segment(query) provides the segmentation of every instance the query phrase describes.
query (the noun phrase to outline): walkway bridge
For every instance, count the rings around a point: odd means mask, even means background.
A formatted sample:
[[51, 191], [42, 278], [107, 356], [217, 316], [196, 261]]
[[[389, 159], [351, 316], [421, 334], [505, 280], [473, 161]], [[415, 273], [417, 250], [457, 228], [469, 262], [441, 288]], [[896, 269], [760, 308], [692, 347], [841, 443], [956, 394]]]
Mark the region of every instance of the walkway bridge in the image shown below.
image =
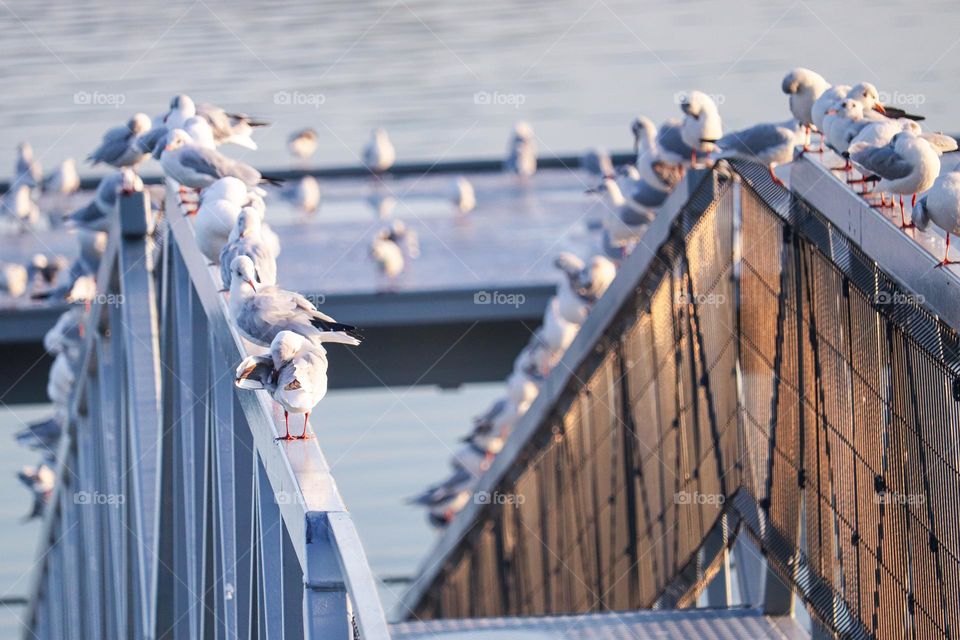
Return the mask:
[[277, 444], [281, 418], [263, 393], [236, 393], [231, 373], [247, 348], [228, 321], [224, 302], [183, 216], [171, 216], [162, 247], [144, 241], [152, 225], [143, 194], [122, 198], [85, 333], [85, 348], [66, 436], [59, 452], [58, 485], [46, 517], [25, 635], [31, 638], [315, 638], [536, 637], [806, 637], [793, 614], [796, 599], [813, 615], [815, 634], [921, 638], [956, 637], [960, 613], [957, 433], [960, 417], [957, 278], [951, 270], [934, 270], [936, 246], [919, 245], [876, 214], [814, 162], [800, 161], [792, 170], [793, 195], [770, 183], [764, 171], [740, 164], [692, 175], [662, 211], [480, 485], [477, 497], [444, 535], [403, 602], [409, 621], [388, 626], [359, 539], [316, 440]]
[[933, 236], [917, 242], [869, 207], [818, 162], [801, 159], [791, 168], [791, 191], [773, 183], [765, 169], [736, 163], [688, 177], [687, 191], [672, 196], [601, 301], [478, 487], [477, 496], [446, 531], [403, 601], [414, 628], [445, 628], [444, 619], [574, 614], [741, 604], [780, 623], [794, 618], [796, 600], [809, 612], [815, 637], [955, 638], [960, 630], [960, 376], [958, 277], [949, 269], [934, 269], [943, 241]]

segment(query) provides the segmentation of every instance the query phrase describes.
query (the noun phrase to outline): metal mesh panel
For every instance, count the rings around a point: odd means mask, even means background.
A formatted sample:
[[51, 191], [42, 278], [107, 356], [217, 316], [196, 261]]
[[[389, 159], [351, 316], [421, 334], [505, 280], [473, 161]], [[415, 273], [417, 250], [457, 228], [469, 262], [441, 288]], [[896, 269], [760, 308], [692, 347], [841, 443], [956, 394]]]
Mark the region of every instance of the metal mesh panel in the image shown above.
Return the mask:
[[508, 498], [502, 505], [494, 499], [455, 557], [450, 559], [415, 613], [418, 618], [488, 615], [523, 615], [652, 607], [680, 572], [695, 561], [703, 539], [717, 523], [728, 489], [737, 486], [736, 325], [733, 282], [733, 197], [729, 190], [693, 221], [682, 220], [670, 251], [661, 251], [658, 273], [643, 284], [647, 294], [621, 313], [594, 356], [569, 378], [566, 398], [533, 438], [525, 464], [498, 486], [497, 493]]
[[[639, 281], [634, 298], [609, 317], [594, 353], [565, 381], [564, 393], [500, 482], [497, 490], [525, 497], [523, 504], [487, 506], [447, 560], [415, 608], [418, 618], [465, 616], [478, 609], [498, 615], [561, 613], [688, 605], [709, 578], [712, 560], [705, 552], [730, 544], [732, 532], [743, 530], [758, 542], [772, 568], [803, 598], [812, 614], [841, 637], [950, 638], [960, 629], [960, 522], [956, 505], [960, 492], [960, 364], [957, 335], [903, 291], [858, 248], [801, 199], [785, 195], [759, 168], [735, 165], [744, 182], [724, 186], [712, 201], [699, 190], [676, 220], [673, 233]], [[497, 548], [496, 591], [464, 568], [488, 556], [488, 538], [510, 540]]]

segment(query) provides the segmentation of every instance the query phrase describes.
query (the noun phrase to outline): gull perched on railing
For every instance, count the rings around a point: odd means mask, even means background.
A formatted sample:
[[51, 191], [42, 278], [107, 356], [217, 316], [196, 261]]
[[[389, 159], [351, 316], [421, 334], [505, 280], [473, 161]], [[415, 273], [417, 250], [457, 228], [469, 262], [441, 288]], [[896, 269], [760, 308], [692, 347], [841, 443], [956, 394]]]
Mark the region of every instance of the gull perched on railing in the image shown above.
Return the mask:
[[940, 157], [928, 141], [909, 131], [904, 131], [895, 135], [888, 145], [878, 148], [869, 148], [850, 155], [850, 159], [858, 166], [862, 168], [867, 176], [864, 180], [873, 181], [879, 180], [878, 188], [880, 193], [900, 194], [900, 211], [902, 228], [911, 228], [913, 224], [907, 224], [904, 217], [903, 196], [912, 194], [912, 206], [916, 205], [917, 194], [926, 191], [932, 187], [940, 171]]
[[249, 187], [255, 187], [262, 183], [280, 184], [278, 180], [264, 176], [250, 165], [227, 157], [215, 150], [207, 149], [196, 144], [187, 132], [181, 129], [174, 129], [169, 133], [161, 155], [161, 164], [166, 175], [185, 187], [196, 189], [204, 189], [220, 179], [229, 176], [238, 178]]
[[694, 151], [689, 160], [692, 166], [696, 166], [698, 154], [704, 154], [709, 155], [714, 148], [713, 141], [717, 140], [722, 137], [722, 122], [717, 105], [713, 99], [705, 93], [695, 90], [684, 96], [679, 103], [684, 114], [680, 130], [682, 141]]
[[949, 259], [950, 239], [951, 234], [960, 234], [960, 172], [950, 172], [938, 177], [924, 196], [919, 199], [912, 215], [913, 221], [918, 229], [925, 230], [931, 221], [946, 233], [946, 240], [944, 256], [938, 266], [942, 267], [960, 263]]
[[820, 74], [805, 68], [796, 68], [787, 73], [781, 84], [782, 91], [789, 96], [788, 101], [790, 110], [794, 117], [805, 129], [803, 149], [807, 151], [809, 147], [811, 129], [813, 125], [812, 108], [823, 93], [829, 89], [831, 85]]
[[679, 143], [679, 147], [675, 149], [676, 153], [672, 153], [669, 162], [661, 150], [661, 144], [658, 138], [658, 132], [653, 122], [645, 116], [637, 116], [630, 125], [634, 138], [635, 163], [640, 179], [656, 189], [669, 194], [683, 177], [684, 170], [683, 163], [694, 151], [685, 145], [680, 137], [679, 125], [672, 129], [670, 125], [666, 123], [660, 131], [669, 138], [672, 144]]
[[187, 121], [194, 117], [201, 117], [208, 123], [213, 137], [217, 145], [224, 144], [233, 144], [253, 150], [258, 149], [256, 144], [250, 136], [254, 128], [268, 126], [268, 122], [238, 113], [229, 113], [215, 105], [204, 103], [197, 106], [191, 98], [183, 93], [171, 99], [169, 110], [164, 117], [164, 123], [169, 129], [186, 128]]
[[319, 345], [325, 341], [356, 346], [361, 343], [361, 337], [355, 326], [336, 322], [333, 318], [321, 312], [301, 294], [282, 289], [274, 285], [257, 285], [255, 265], [248, 256], [237, 256], [231, 263], [229, 307], [240, 333], [250, 341], [261, 346], [268, 346], [280, 331], [288, 330], [299, 334]]
[[56, 479], [56, 474], [50, 466], [44, 462], [37, 466], [24, 465], [18, 474], [18, 478], [23, 485], [30, 489], [33, 495], [33, 503], [31, 511], [24, 519], [28, 521], [43, 515], [46, 506], [52, 495]]
[[219, 257], [219, 264], [223, 288], [228, 291], [231, 285], [232, 277], [231, 265], [237, 256], [246, 256], [253, 261], [257, 285], [275, 285], [277, 281], [277, 270], [276, 257], [261, 235], [261, 215], [255, 210], [251, 208], [244, 208], [240, 213], [228, 240], [222, 247]]
[[[323, 347], [292, 331], [285, 330], [277, 333], [270, 344], [270, 354], [262, 356], [249, 356], [242, 361], [236, 371], [236, 384], [239, 388], [252, 390], [265, 389], [284, 410], [286, 434], [279, 439], [306, 439], [310, 412], [326, 394], [328, 361]], [[304, 413], [303, 434], [295, 438], [289, 434], [289, 413]]]
[[118, 168], [137, 165], [149, 155], [138, 143], [138, 139], [152, 128], [151, 118], [146, 114], [138, 112], [124, 125], [108, 129], [104, 134], [100, 144], [86, 159], [92, 164], [104, 163]]
[[795, 147], [802, 142], [805, 136], [796, 119], [781, 123], [763, 123], [741, 130], [729, 133], [717, 140], [712, 140], [720, 150], [719, 158], [736, 158], [767, 166], [771, 177], [777, 184], [784, 185], [776, 175], [774, 169], [777, 165], [789, 163], [793, 160]]

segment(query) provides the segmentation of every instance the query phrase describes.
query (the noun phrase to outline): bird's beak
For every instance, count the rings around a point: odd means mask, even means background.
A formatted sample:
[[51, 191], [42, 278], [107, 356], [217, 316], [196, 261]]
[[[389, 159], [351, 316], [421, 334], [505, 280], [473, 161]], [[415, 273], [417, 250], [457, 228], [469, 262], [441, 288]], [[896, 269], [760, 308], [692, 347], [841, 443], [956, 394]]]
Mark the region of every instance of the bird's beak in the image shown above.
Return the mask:
[[174, 146], [169, 144], [164, 147], [165, 152], [166, 151], [170, 151], [173, 150]]
[[835, 115], [839, 112], [835, 109], [831, 109], [827, 111], [825, 115]]
[[246, 283], [256, 292], [256, 287], [253, 281], [249, 279], [245, 279]]
[[874, 109], [882, 114], [886, 115], [886, 111], [884, 106], [881, 103], [877, 102], [873, 107]]

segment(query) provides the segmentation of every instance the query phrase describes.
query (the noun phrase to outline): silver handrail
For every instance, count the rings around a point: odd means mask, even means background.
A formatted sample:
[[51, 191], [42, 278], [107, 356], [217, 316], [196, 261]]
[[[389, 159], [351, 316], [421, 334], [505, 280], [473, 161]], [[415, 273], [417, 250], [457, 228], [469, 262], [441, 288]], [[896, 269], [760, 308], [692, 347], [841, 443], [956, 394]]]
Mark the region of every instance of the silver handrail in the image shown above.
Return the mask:
[[274, 442], [282, 428], [272, 400], [263, 392], [237, 392], [232, 373], [248, 349], [230, 320], [225, 302], [174, 198], [168, 197], [168, 228], [160, 250], [147, 238], [152, 228], [148, 195], [122, 195], [98, 276], [98, 293], [92, 302], [67, 425], [57, 456], [58, 481], [45, 518], [25, 627], [25, 638], [224, 637], [389, 638], [389, 630], [362, 545], [317, 441]]

